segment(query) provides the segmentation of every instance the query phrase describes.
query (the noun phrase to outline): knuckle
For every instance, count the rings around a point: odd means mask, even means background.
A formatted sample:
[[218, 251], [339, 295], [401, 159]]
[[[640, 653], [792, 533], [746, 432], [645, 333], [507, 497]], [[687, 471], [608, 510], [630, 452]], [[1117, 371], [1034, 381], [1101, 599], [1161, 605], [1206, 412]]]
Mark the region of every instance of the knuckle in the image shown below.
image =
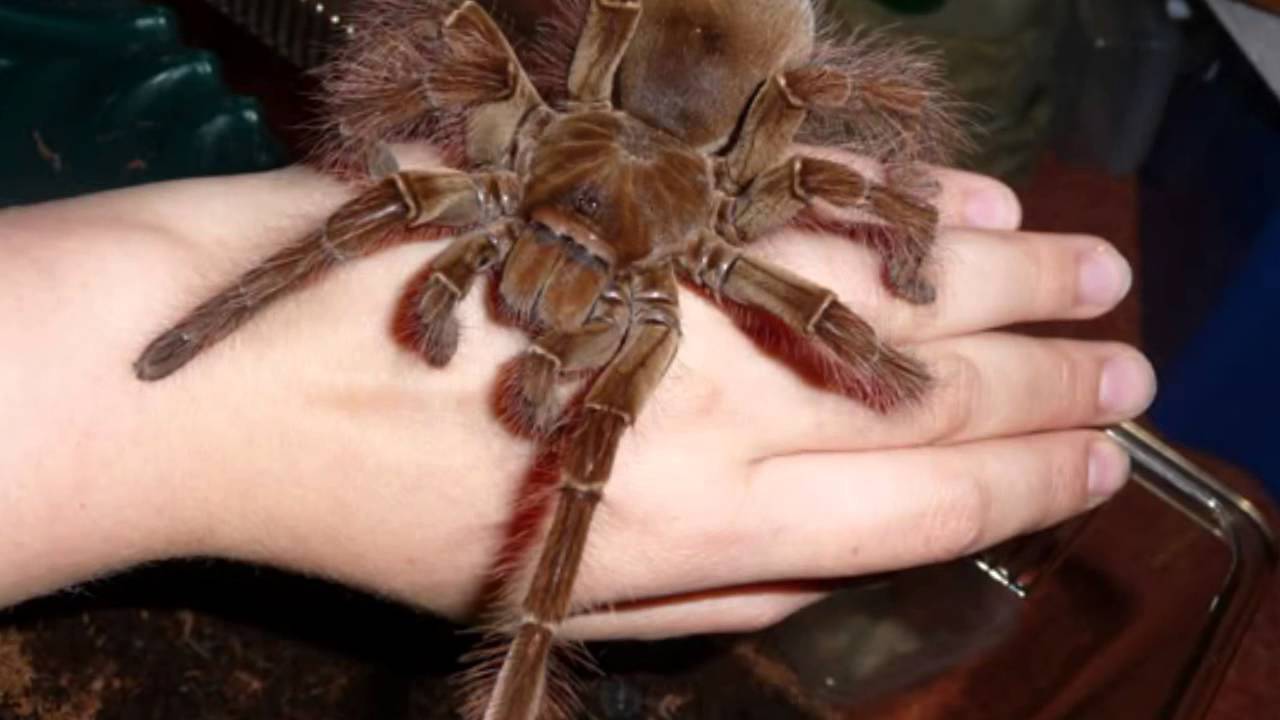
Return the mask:
[[704, 367], [678, 362], [673, 364], [664, 382], [659, 385], [651, 403], [666, 419], [679, 418], [683, 421], [702, 422], [712, 417], [722, 408], [724, 395], [723, 376], [707, 372]]
[[1062, 347], [1056, 347], [1051, 350], [1046, 360], [1045, 379], [1050, 383], [1047, 387], [1056, 388], [1055, 392], [1046, 394], [1051, 401], [1042, 406], [1049, 417], [1045, 418], [1046, 425], [1060, 424], [1090, 417], [1094, 414], [1097, 403], [1097, 373], [1093, 363], [1089, 362], [1078, 353], [1072, 352]]
[[[892, 303], [884, 301], [888, 293], [876, 284], [869, 284], [867, 289], [857, 291], [865, 295], [859, 298], [855, 307], [861, 307], [864, 301], [867, 307], [876, 307], [876, 321], [885, 340], [894, 343], [904, 343], [937, 335], [940, 318], [938, 308], [941, 303], [935, 303], [925, 306], [919, 306], [906, 303]], [[937, 289], [940, 294], [945, 292], [940, 284]]]
[[677, 400], [673, 402], [673, 412], [691, 424], [699, 424], [715, 418], [722, 413], [725, 403], [725, 389], [718, 383], [714, 381], [699, 383], [688, 383], [683, 386]]
[[1074, 255], [1069, 249], [1074, 243], [1044, 241], [1024, 244], [1025, 250], [1029, 255], [1027, 262], [1034, 270], [1028, 275], [1032, 280], [1032, 303], [1038, 315], [1055, 317], [1075, 308], [1077, 293], [1077, 276]]
[[938, 500], [925, 522], [920, 535], [923, 555], [938, 560], [948, 560], [968, 555], [982, 548], [988, 533], [994, 502], [989, 484], [975, 476], [959, 475], [948, 481], [946, 490]]
[[1045, 486], [1041, 495], [1044, 499], [1039, 517], [1034, 518], [1034, 523], [1029, 529], [1039, 529], [1050, 526], [1086, 508], [1088, 504], [1087, 473], [1087, 445], [1074, 441], [1062, 444], [1052, 452], [1045, 454], [1046, 464], [1043, 481]]
[[972, 361], [962, 356], [953, 355], [942, 359], [936, 364], [939, 388], [931, 410], [928, 428], [924, 439], [927, 444], [944, 444], [958, 440], [970, 433], [982, 392], [983, 380], [980, 371]]

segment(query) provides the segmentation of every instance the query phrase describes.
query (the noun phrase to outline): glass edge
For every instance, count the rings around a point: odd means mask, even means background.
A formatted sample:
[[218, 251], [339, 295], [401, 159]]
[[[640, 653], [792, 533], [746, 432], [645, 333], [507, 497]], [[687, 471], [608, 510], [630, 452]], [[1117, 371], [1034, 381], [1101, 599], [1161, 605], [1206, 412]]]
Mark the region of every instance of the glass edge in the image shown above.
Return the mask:
[[1208, 713], [1235, 654], [1267, 591], [1277, 566], [1278, 554], [1275, 536], [1256, 505], [1203, 470], [1137, 423], [1127, 423], [1107, 429], [1106, 433], [1128, 452], [1133, 460], [1136, 481], [1171, 506], [1178, 509], [1226, 545], [1231, 555], [1229, 570], [1208, 611], [1208, 620], [1187, 662], [1180, 671], [1175, 688], [1159, 716], [1171, 720], [1198, 720]]

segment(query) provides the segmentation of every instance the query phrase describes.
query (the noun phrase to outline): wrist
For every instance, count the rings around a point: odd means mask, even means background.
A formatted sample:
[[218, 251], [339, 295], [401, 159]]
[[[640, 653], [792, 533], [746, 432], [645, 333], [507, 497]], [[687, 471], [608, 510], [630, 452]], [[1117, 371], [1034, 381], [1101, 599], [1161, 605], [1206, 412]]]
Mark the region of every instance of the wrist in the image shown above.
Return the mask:
[[0, 368], [0, 526], [6, 529], [0, 536], [0, 607], [141, 563], [183, 554], [191, 540], [191, 515], [176, 492], [157, 481], [156, 456], [146, 437], [145, 404], [130, 382], [127, 361], [120, 362], [130, 350], [130, 307], [150, 282], [143, 272], [132, 272], [126, 257], [149, 244], [147, 231], [116, 238], [99, 223], [86, 225], [60, 207], [7, 212], [0, 220], [5, 240], [0, 246], [0, 285], [7, 290], [0, 299], [0, 345], [14, 349]]

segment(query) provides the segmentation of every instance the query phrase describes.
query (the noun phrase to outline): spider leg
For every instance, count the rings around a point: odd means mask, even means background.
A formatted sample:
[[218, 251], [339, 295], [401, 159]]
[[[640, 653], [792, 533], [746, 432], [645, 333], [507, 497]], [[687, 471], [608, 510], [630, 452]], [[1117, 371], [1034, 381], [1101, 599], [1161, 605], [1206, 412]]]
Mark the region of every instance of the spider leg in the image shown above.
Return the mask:
[[490, 165], [495, 166], [508, 162], [512, 146], [531, 111], [547, 108], [504, 34], [491, 15], [473, 0], [468, 0], [447, 18], [442, 29], [442, 36], [447, 52], [429, 74], [428, 85], [433, 103], [438, 108], [466, 107], [471, 109], [466, 118], [466, 156], [474, 166]]
[[419, 351], [433, 367], [443, 367], [454, 357], [458, 346], [460, 329], [455, 312], [458, 302], [466, 296], [477, 277], [501, 263], [511, 248], [514, 220], [457, 238], [432, 261], [428, 278], [416, 303], [416, 315], [418, 326], [417, 344]]
[[[727, 237], [751, 240], [768, 230], [786, 224], [817, 201], [864, 212], [882, 221], [881, 232], [869, 233], [885, 261], [885, 282], [897, 296], [914, 303], [927, 304], [936, 298], [935, 288], [920, 273], [936, 234], [937, 212], [930, 205], [906, 193], [872, 182], [852, 170], [829, 161], [799, 156], [780, 166], [773, 163], [786, 153], [810, 111], [842, 107], [849, 103], [855, 88], [853, 76], [815, 66], [807, 66], [771, 77], [750, 106], [739, 138], [718, 168], [720, 191], [737, 198], [732, 214], [732, 229], [720, 228]], [[864, 228], [847, 223], [824, 226], [847, 235]]]
[[619, 65], [634, 35], [641, 13], [641, 2], [637, 0], [592, 0], [570, 71], [569, 84], [570, 97], [576, 102], [589, 105], [609, 106], [613, 97], [614, 81]]
[[514, 141], [526, 125], [536, 127], [538, 123], [521, 123], [526, 118], [534, 118], [545, 105], [498, 25], [478, 3], [453, 0], [384, 0], [352, 4], [357, 29], [337, 49], [323, 74], [324, 141], [317, 150], [319, 161], [341, 174], [364, 175], [370, 155], [380, 143], [426, 143], [438, 149], [447, 164], [457, 166], [469, 161], [472, 167], [496, 167], [508, 162]]
[[563, 376], [599, 370], [615, 356], [626, 334], [630, 318], [629, 300], [620, 289], [611, 289], [600, 297], [590, 319], [580, 328], [571, 332], [552, 330], [541, 335], [520, 360], [516, 376], [516, 392], [521, 419], [538, 433], [547, 434], [553, 429], [562, 409], [555, 392], [558, 382]]
[[952, 153], [971, 149], [972, 145], [962, 117], [970, 111], [946, 91], [942, 57], [926, 44], [894, 37], [893, 32], [857, 32], [847, 37], [830, 36], [819, 41], [814, 60], [848, 78], [852, 90], [846, 102], [816, 109], [817, 122], [807, 125], [801, 134], [808, 143], [839, 146], [886, 162], [892, 176], [894, 167], [924, 161], [949, 165]]
[[549, 656], [557, 629], [570, 612], [572, 592], [583, 555], [590, 524], [610, 476], [620, 439], [673, 361], [680, 340], [676, 282], [671, 267], [665, 266], [637, 275], [633, 289], [632, 326], [623, 347], [595, 381], [585, 398], [583, 412], [564, 446], [558, 505], [521, 608], [521, 619], [483, 717], [487, 720], [532, 720], [538, 716], [544, 693]]
[[428, 224], [455, 228], [493, 221], [514, 211], [517, 204], [518, 182], [511, 173], [468, 174], [442, 171], [399, 173], [379, 183], [339, 208], [319, 229], [279, 251], [241, 276], [239, 280], [197, 307], [147, 346], [134, 365], [135, 373], [141, 380], [154, 381], [172, 374], [205, 349], [232, 333], [262, 308], [344, 262], [373, 253], [393, 239], [395, 228]]
[[799, 342], [799, 350], [818, 350], [826, 383], [863, 401], [880, 412], [921, 397], [929, 384], [929, 374], [917, 360], [884, 344], [871, 326], [838, 300], [833, 291], [809, 282], [773, 264], [748, 256], [716, 234], [706, 232], [682, 265], [683, 274], [690, 281], [706, 289], [722, 304], [753, 316], [761, 313], [778, 321], [791, 340]]
[[[933, 247], [938, 225], [938, 212], [932, 205], [909, 194], [873, 181], [843, 164], [819, 158], [797, 156], [761, 174], [735, 202], [729, 235], [746, 244], [771, 231], [800, 219], [804, 224], [843, 235], [860, 235], [869, 239], [884, 262], [885, 283], [896, 296], [916, 304], [927, 304], [936, 300], [936, 290], [921, 272]], [[825, 203], [840, 210], [853, 210], [868, 216], [868, 221], [861, 223], [828, 219], [818, 212], [817, 203]]]
[[752, 102], [737, 140], [718, 168], [720, 189], [727, 194], [737, 196], [781, 157], [785, 157], [810, 108], [838, 105], [846, 101], [851, 90], [848, 78], [818, 67], [807, 66], [771, 77]]

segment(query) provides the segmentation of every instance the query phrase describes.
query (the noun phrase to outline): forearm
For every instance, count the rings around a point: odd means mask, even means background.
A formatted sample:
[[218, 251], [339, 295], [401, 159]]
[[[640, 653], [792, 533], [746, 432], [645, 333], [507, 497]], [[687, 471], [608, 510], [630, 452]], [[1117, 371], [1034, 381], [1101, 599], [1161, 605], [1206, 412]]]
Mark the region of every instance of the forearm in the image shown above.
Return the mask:
[[[9, 350], [0, 369], [0, 498], [0, 568], [0, 607], [141, 562], [190, 555], [214, 555], [301, 569], [422, 601], [439, 611], [461, 612], [475, 588], [458, 580], [477, 571], [498, 540], [508, 498], [492, 484], [492, 477], [519, 478], [528, 446], [502, 433], [483, 400], [500, 354], [516, 352], [511, 336], [488, 327], [473, 334], [486, 357], [447, 372], [428, 372], [389, 336], [389, 319], [406, 282], [439, 244], [395, 249], [276, 306], [183, 371], [156, 384], [140, 382], [131, 365], [148, 340], [206, 295], [318, 220], [343, 196], [341, 188], [306, 171], [292, 170], [256, 176], [167, 185], [0, 213], [0, 346]], [[441, 536], [460, 549], [445, 556], [422, 556]], [[258, 211], [231, 210], [237, 204], [263, 203]]]
[[0, 213], [0, 345], [4, 350], [0, 371], [0, 505], [0, 607], [129, 565], [183, 552], [193, 539], [187, 534], [194, 526], [177, 499], [180, 489], [160, 485], [155, 456], [146, 440], [147, 398], [129, 381], [127, 356], [143, 316], [138, 307], [154, 299], [158, 287], [130, 257], [155, 251], [161, 242], [148, 230], [100, 217], [93, 205], [66, 204]]

